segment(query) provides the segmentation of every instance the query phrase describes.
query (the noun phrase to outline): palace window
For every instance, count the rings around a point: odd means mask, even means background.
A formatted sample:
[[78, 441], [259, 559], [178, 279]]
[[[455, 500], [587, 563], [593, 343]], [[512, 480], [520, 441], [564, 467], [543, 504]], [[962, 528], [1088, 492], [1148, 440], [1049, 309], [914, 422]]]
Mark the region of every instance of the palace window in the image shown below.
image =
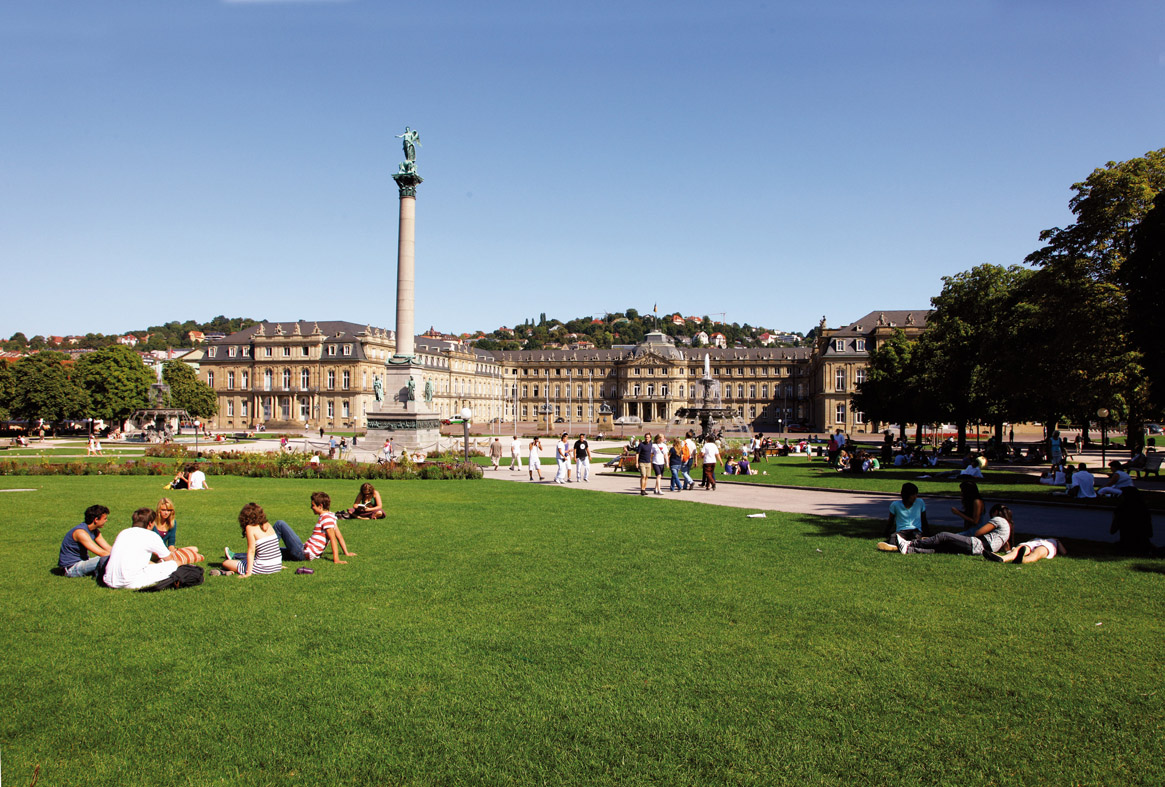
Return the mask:
[[242, 355], [245, 359], [250, 356], [250, 346], [242, 346]]
[[863, 367], [856, 370], [855, 375], [855, 382], [859, 385], [865, 382], [867, 378], [867, 369]]
[[327, 355], [332, 356], [336, 356], [336, 345], [332, 344], [333, 345], [328, 345], [327, 350]]
[[282, 357], [291, 357], [291, 346], [283, 346], [282, 349]]
[[749, 399], [756, 399], [756, 384], [749, 384]]
[[237, 347], [231, 345], [228, 349], [228, 356], [232, 358], [236, 357], [237, 351]]
[[235, 387], [235, 371], [228, 371], [227, 376], [227, 389], [232, 391]]
[[334, 418], [335, 412], [334, 400], [328, 400], [326, 409], [327, 413], [327, 417], [330, 419]]
[[241, 374], [241, 387], [244, 389], [248, 389], [250, 385], [249, 380], [249, 372], [244, 370]]
[[855, 350], [860, 352], [864, 352], [866, 348], [865, 345], [865, 339], [857, 339], [855, 342]]
[[347, 391], [350, 387], [351, 379], [351, 373], [348, 369], [342, 372], [342, 388]]
[[352, 356], [352, 345], [346, 343], [343, 347], [343, 356]]
[[835, 423], [844, 425], [846, 418], [846, 404], [836, 404]]
[[840, 392], [844, 392], [846, 389], [846, 378], [845, 369], [840, 368], [835, 371], [835, 391]]
[[660, 385], [660, 392], [661, 396], [666, 397], [668, 394], [668, 385], [665, 383]]
[[342, 418], [350, 418], [350, 402], [346, 400], [342, 402]]
[[300, 383], [301, 389], [305, 389], [309, 388], [310, 384], [310, 371], [307, 369], [301, 369], [301, 378]]
[[634, 384], [632, 387], [632, 395], [637, 397], [641, 395], [641, 388], [640, 384]]
[[234, 417], [234, 400], [227, 400], [227, 417]]
[[327, 375], [327, 390], [335, 390], [335, 370], [328, 370]]
[[533, 386], [533, 398], [537, 399], [539, 396], [539, 387], [537, 384]]
[[272, 348], [269, 346], [263, 348], [264, 352], [263, 355], [268, 358], [272, 357]]
[[521, 415], [522, 419], [528, 419], [528, 405], [522, 405], [521, 410]]
[[306, 421], [310, 419], [310, 401], [308, 397], [300, 397], [300, 406], [299, 411], [300, 419]]
[[528, 386], [524, 384], [522, 386], [522, 397], [524, 398], [528, 398]]
[[865, 417], [863, 412], [855, 410], [853, 413], [854, 421], [858, 424], [865, 424]]
[[248, 401], [244, 400], [240, 404], [240, 413], [242, 418], [248, 418], [249, 405]]
[[262, 402], [262, 411], [264, 420], [269, 420], [272, 416], [272, 397], [263, 397]]
[[655, 387], [653, 383], [647, 385], [647, 397], [653, 397], [655, 393]]
[[555, 385], [554, 392], [554, 398], [561, 398], [561, 385]]
[[289, 420], [291, 416], [291, 401], [290, 397], [280, 397], [280, 408], [281, 418], [284, 420]]
[[762, 393], [761, 395], [763, 399], [769, 399], [769, 386], [766, 384], [762, 384]]
[[737, 384], [737, 399], [744, 399], [744, 388], [743, 384]]
[[214, 371], [207, 371], [207, 383], [210, 387], [214, 387]]

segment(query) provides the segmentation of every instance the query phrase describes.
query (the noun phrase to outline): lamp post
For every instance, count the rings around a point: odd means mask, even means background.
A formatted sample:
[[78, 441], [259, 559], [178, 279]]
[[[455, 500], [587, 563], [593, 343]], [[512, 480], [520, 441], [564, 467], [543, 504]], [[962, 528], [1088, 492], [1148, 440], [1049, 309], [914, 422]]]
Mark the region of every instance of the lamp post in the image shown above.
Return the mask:
[[1107, 408], [1102, 407], [1097, 409], [1097, 415], [1101, 422], [1102, 438], [1102, 468], [1106, 466], [1107, 425], [1107, 419], [1110, 413]]
[[200, 420], [195, 420], [194, 424], [196, 432], [196, 455], [198, 452], [199, 440], [200, 424]]
[[472, 415], [470, 408], [466, 407], [461, 409], [460, 414], [463, 424], [463, 438], [464, 456], [465, 462], [469, 463], [469, 425]]

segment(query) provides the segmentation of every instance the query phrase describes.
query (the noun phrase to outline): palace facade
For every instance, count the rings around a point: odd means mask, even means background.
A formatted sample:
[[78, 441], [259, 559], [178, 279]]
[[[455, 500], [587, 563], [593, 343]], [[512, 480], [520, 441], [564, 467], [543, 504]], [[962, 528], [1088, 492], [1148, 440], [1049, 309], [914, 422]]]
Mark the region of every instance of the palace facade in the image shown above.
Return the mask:
[[[433, 408], [446, 419], [469, 407], [475, 423], [567, 424], [587, 428], [603, 414], [656, 426], [674, 422], [679, 408], [698, 406], [705, 365], [720, 383], [722, 403], [755, 429], [774, 430], [796, 424], [821, 432], [842, 428], [848, 433], [867, 429], [863, 413], [854, 411], [849, 399], [864, 377], [869, 355], [898, 328], [914, 339], [925, 327], [926, 311], [877, 311], [840, 328], [829, 329], [822, 320], [813, 347], [707, 348], [677, 347], [669, 336], [652, 332], [639, 344], [604, 349], [484, 351], [457, 340], [419, 336], [414, 340], [418, 359], [435, 388]], [[208, 343], [200, 361], [199, 376], [217, 391], [219, 410], [211, 425], [220, 430], [266, 427], [363, 430], [365, 413], [374, 405], [373, 382], [396, 347], [393, 331], [342, 321], [263, 323]]]

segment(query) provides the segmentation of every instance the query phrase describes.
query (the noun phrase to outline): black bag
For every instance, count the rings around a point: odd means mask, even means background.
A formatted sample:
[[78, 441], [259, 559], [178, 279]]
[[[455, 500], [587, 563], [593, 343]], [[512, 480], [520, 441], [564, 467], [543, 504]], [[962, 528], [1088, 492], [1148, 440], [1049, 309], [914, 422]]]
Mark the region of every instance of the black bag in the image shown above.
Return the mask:
[[202, 567], [193, 565], [181, 565], [171, 575], [152, 586], [141, 589], [141, 592], [153, 592], [168, 589], [179, 589], [203, 584], [204, 578], [204, 572]]
[[99, 587], [106, 588], [110, 587], [104, 582], [104, 577], [109, 559], [109, 555], [101, 557], [97, 565], [95, 576], [96, 583]]

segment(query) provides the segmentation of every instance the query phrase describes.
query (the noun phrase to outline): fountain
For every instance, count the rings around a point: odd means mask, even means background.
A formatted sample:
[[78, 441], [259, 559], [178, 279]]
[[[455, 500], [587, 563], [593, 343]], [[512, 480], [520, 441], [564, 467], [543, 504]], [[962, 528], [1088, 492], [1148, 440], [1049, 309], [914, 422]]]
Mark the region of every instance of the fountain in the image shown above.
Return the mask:
[[699, 380], [703, 390], [699, 406], [679, 408], [674, 415], [680, 418], [693, 418], [699, 421], [701, 428], [701, 440], [705, 441], [719, 439], [726, 427], [733, 432], [740, 432], [747, 436], [751, 431], [745, 422], [736, 413], [735, 408], [725, 407], [722, 401], [719, 381], [712, 378], [709, 355], [705, 352], [703, 377]]
[[165, 406], [171, 389], [162, 380], [162, 365], [157, 366], [157, 382], [150, 385], [149, 407], [136, 410], [125, 423], [124, 430], [129, 439], [138, 439], [159, 442], [177, 433], [183, 420], [190, 420], [189, 414], [184, 409]]

